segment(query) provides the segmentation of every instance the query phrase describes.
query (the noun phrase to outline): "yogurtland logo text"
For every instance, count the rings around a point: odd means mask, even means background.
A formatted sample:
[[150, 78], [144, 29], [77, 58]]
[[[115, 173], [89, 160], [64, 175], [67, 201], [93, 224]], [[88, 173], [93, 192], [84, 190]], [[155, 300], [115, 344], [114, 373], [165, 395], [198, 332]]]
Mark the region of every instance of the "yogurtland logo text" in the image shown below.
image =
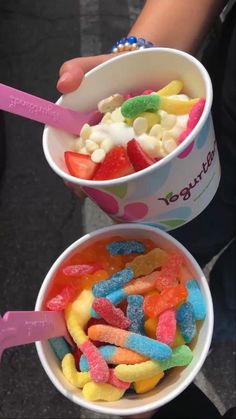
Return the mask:
[[168, 193], [165, 197], [159, 198], [157, 199], [161, 201], [162, 201], [168, 206], [178, 200], [182, 198], [182, 200], [186, 201], [191, 197], [192, 191], [196, 186], [198, 184], [201, 182], [204, 176], [208, 171], [214, 159], [215, 155], [216, 146], [216, 142], [214, 142], [214, 146], [213, 150], [208, 152], [207, 156], [206, 161], [203, 162], [201, 166], [201, 170], [198, 175], [177, 193], [171, 192]]

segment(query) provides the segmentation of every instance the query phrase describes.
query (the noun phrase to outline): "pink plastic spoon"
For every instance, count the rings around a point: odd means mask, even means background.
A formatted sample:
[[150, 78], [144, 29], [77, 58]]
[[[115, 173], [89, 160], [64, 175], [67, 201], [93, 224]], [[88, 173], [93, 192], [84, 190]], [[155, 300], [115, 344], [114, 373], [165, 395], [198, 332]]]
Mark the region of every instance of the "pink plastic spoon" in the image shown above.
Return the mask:
[[91, 125], [97, 124], [101, 119], [101, 113], [97, 111], [79, 112], [74, 111], [53, 103], [46, 100], [8, 86], [0, 83], [0, 109], [44, 124], [66, 131], [66, 132], [79, 135], [82, 127], [84, 123], [88, 123]]
[[65, 321], [62, 312], [48, 311], [11, 311], [6, 313], [2, 318], [0, 315], [0, 360], [4, 350], [7, 348], [30, 343], [51, 338], [63, 336], [71, 343], [66, 327]]

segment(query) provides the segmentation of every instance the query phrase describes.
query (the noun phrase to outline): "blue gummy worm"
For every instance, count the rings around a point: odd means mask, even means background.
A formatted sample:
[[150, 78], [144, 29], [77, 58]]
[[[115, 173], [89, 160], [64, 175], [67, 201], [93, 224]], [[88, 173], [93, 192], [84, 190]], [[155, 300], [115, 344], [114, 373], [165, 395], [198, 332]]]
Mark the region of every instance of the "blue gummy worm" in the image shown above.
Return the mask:
[[63, 337], [55, 337], [57, 338], [52, 338], [48, 340], [51, 347], [53, 351], [59, 360], [62, 361], [63, 359], [66, 354], [71, 353], [71, 351], [70, 347], [66, 341]]
[[[117, 349], [118, 348], [114, 345], [105, 345], [98, 348], [98, 349], [103, 358], [109, 363], [112, 357], [115, 353]], [[89, 366], [86, 358], [85, 355], [82, 355], [80, 359], [79, 367], [81, 372], [84, 372], [89, 370]]]
[[143, 307], [144, 297], [140, 295], [129, 295], [127, 299], [128, 303], [126, 315], [131, 321], [132, 322], [129, 328], [130, 331], [135, 333], [144, 334], [144, 314]]
[[125, 341], [124, 346], [129, 349], [133, 350], [149, 358], [151, 358], [157, 360], [163, 360], [168, 358], [171, 356], [172, 352], [171, 348], [167, 345], [163, 343], [145, 336], [130, 332], [130, 334]]
[[129, 240], [125, 241], [119, 241], [113, 242], [107, 245], [107, 248], [109, 252], [113, 255], [128, 255], [134, 253], [144, 253], [145, 249], [143, 243], [133, 240], [127, 241]]
[[195, 335], [196, 333], [196, 326], [194, 313], [192, 304], [188, 302], [186, 302], [181, 305], [181, 306], [177, 311], [176, 317], [180, 332], [184, 339], [186, 343], [189, 343]]
[[188, 290], [188, 294], [187, 301], [192, 304], [195, 318], [197, 320], [203, 320], [206, 316], [206, 307], [205, 302], [197, 281], [193, 279], [186, 282], [186, 286]]
[[106, 297], [107, 295], [120, 288], [134, 277], [134, 274], [131, 268], [128, 267], [116, 273], [109, 278], [103, 281], [97, 282], [99, 283], [94, 284], [92, 289], [95, 297]]

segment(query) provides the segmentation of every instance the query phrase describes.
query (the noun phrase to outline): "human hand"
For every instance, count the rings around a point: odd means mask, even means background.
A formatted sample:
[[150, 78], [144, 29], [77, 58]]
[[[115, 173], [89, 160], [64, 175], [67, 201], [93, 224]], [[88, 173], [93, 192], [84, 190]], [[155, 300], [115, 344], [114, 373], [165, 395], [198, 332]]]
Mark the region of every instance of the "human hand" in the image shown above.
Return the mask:
[[62, 93], [69, 93], [77, 89], [80, 85], [85, 74], [86, 73], [98, 65], [112, 58], [115, 54], [105, 54], [101, 55], [86, 57], [80, 57], [69, 60], [64, 63], [61, 67], [59, 71], [59, 78], [57, 84], [57, 89]]

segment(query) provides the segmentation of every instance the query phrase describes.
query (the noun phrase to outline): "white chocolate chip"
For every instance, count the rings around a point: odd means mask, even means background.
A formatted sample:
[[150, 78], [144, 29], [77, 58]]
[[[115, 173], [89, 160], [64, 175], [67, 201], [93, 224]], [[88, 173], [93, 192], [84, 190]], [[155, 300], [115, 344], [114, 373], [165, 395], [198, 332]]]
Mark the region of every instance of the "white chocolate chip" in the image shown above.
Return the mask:
[[172, 152], [177, 146], [176, 142], [172, 139], [168, 139], [170, 140], [163, 141], [163, 147], [168, 154]]
[[181, 127], [183, 130], [187, 127], [187, 123], [189, 116], [188, 114], [183, 114], [185, 115], [178, 115], [177, 118], [177, 125]]
[[101, 163], [104, 159], [106, 155], [105, 151], [102, 149], [100, 148], [96, 150], [92, 153], [91, 158], [93, 162], [97, 163]]
[[86, 147], [83, 147], [80, 149], [80, 153], [83, 154], [91, 154], [87, 151]]
[[161, 119], [161, 124], [162, 128], [169, 130], [169, 129], [173, 128], [176, 123], [176, 116], [172, 114], [168, 114], [164, 115]]
[[90, 154], [94, 151], [99, 147], [98, 144], [93, 141], [89, 139], [85, 141], [85, 145], [87, 150]]
[[106, 139], [107, 135], [105, 134], [107, 133], [101, 132], [94, 126], [91, 134], [89, 139], [99, 144]]
[[102, 100], [98, 102], [98, 110], [102, 113], [111, 112], [115, 110], [116, 108], [121, 106], [124, 101], [124, 97], [121, 95], [117, 93]]
[[148, 122], [146, 118], [142, 117], [137, 117], [133, 122], [133, 126], [134, 132], [138, 135], [140, 135], [146, 132], [148, 127]]
[[89, 124], [85, 123], [82, 128], [80, 134], [81, 138], [84, 140], [88, 139], [90, 135], [91, 131], [91, 128]]
[[172, 131], [173, 130], [167, 130], [163, 132], [163, 135], [162, 139], [164, 143], [164, 141], [175, 139], [174, 138]]
[[112, 116], [111, 112], [106, 112], [108, 113], [105, 113], [101, 121], [101, 123], [112, 123], [111, 114]]
[[160, 141], [156, 139], [156, 138], [146, 134], [144, 134], [140, 136], [140, 144], [143, 149], [150, 157], [154, 157], [158, 155], [159, 150], [160, 146]]
[[113, 148], [114, 144], [111, 138], [106, 138], [105, 140], [101, 142], [100, 146], [105, 152], [106, 153], [107, 153]]
[[151, 129], [149, 134], [154, 137], [158, 139], [159, 141], [162, 137], [162, 130], [163, 132], [162, 128], [160, 124], [155, 124]]
[[121, 107], [120, 107], [116, 109], [111, 113], [111, 118], [112, 122], [124, 122], [125, 119], [124, 118], [122, 114], [121, 113]]

